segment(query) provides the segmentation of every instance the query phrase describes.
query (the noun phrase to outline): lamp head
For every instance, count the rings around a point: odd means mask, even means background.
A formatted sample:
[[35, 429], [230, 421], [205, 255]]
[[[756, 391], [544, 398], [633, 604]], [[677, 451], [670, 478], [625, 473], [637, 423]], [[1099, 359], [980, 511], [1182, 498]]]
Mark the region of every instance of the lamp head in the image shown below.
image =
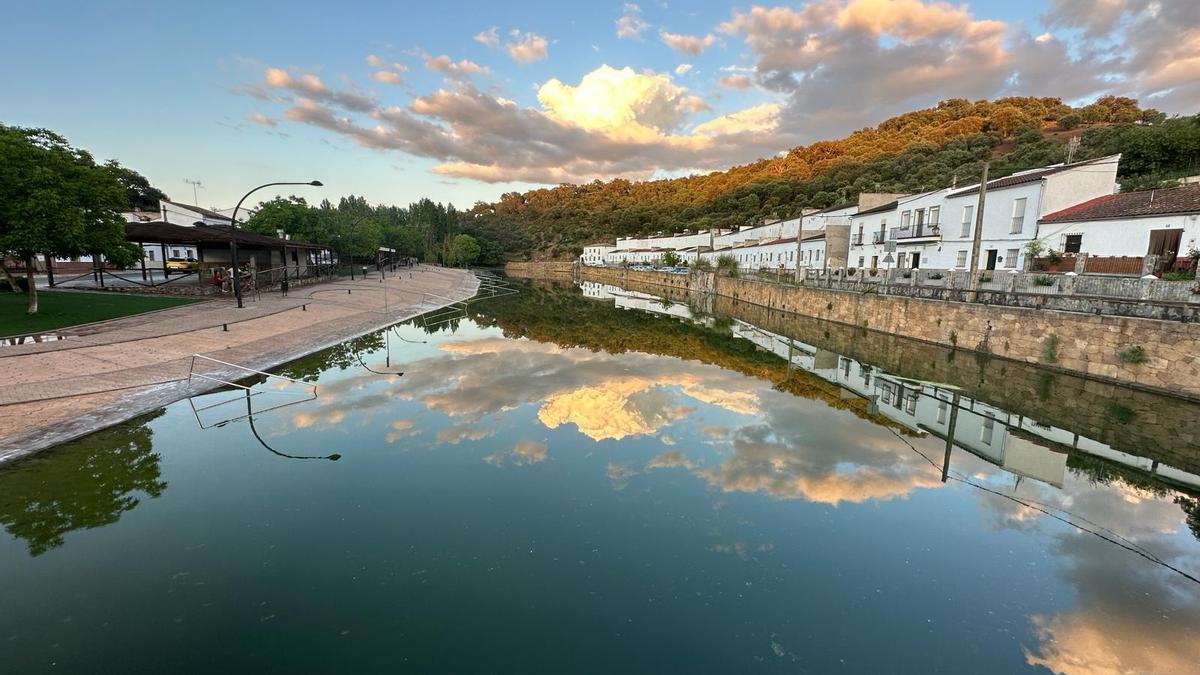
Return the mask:
[[318, 180], [313, 180], [308, 184], [315, 187], [319, 187], [324, 186], [322, 182]]

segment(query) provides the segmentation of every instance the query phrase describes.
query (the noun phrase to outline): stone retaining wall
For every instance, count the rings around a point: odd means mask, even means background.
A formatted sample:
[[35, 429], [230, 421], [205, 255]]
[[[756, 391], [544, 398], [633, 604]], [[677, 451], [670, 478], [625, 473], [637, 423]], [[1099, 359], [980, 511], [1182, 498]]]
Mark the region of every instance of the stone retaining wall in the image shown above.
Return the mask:
[[[678, 289], [692, 296], [706, 294], [851, 326], [1056, 369], [1071, 371], [1132, 386], [1200, 399], [1200, 325], [1151, 319], [946, 301], [790, 285], [696, 273], [683, 275], [612, 268], [580, 267], [581, 279], [627, 287], [636, 283], [659, 289]], [[509, 271], [516, 276], [529, 276], [540, 268], [536, 264]], [[1141, 347], [1139, 360], [1134, 347]]]

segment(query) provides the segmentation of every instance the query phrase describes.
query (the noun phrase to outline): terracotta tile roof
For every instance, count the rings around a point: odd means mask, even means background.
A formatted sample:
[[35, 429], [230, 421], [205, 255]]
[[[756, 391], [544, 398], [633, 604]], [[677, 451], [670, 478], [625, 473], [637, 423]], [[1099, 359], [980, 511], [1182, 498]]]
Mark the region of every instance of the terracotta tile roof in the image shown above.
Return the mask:
[[1200, 213], [1200, 185], [1189, 185], [1181, 187], [1105, 195], [1047, 215], [1039, 221], [1045, 223], [1142, 217], [1186, 213]]

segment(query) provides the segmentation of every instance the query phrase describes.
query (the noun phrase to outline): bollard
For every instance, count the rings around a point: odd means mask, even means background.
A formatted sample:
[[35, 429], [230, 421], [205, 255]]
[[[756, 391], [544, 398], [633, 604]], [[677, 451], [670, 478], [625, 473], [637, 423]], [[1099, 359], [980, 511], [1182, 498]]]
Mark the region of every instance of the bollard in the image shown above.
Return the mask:
[[351, 294], [351, 289], [347, 289], [347, 293], [348, 295]]

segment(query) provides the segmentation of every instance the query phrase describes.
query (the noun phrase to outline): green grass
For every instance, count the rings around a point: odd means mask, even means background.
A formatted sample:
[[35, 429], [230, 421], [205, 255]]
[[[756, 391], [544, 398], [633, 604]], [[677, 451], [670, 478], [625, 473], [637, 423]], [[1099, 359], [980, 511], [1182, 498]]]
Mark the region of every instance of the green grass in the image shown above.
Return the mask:
[[27, 298], [25, 293], [0, 292], [0, 336], [20, 335], [137, 314], [196, 302], [196, 299], [155, 296], [146, 296], [112, 293], [86, 293], [39, 290], [39, 313], [33, 316], [26, 316]]

